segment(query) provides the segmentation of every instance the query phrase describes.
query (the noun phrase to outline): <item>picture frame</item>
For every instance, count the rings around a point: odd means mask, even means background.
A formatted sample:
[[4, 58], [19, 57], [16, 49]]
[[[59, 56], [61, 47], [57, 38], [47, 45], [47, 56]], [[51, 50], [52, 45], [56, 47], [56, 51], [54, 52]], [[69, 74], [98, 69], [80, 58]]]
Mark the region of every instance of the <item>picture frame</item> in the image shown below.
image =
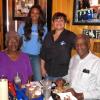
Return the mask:
[[73, 25], [100, 25], [100, 0], [74, 0], [73, 13]]
[[12, 0], [12, 11], [13, 19], [16, 20], [24, 20], [28, 13], [30, 8], [31, 8], [32, 5], [36, 4], [36, 1], [38, 0]]

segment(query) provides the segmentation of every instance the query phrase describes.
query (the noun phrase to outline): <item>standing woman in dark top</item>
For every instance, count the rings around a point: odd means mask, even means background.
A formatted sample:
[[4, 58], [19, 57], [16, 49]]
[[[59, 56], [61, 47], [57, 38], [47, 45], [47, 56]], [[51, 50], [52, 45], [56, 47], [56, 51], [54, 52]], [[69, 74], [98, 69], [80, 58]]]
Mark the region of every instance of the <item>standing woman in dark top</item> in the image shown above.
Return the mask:
[[62, 13], [58, 12], [56, 13], [55, 13], [52, 19], [53, 23], [54, 30], [47, 34], [46, 39], [45, 37], [41, 52], [41, 68], [42, 76], [44, 77], [48, 76], [49, 79], [54, 80], [60, 77], [62, 77], [66, 76], [68, 72], [68, 68], [71, 55], [71, 51], [74, 46], [76, 35], [72, 32], [69, 31], [64, 28], [67, 21], [66, 15]]
[[41, 45], [43, 44], [41, 44], [47, 32], [47, 27], [45, 21], [45, 20], [42, 9], [41, 8], [39, 5], [33, 5], [30, 9], [29, 13], [26, 20], [25, 21], [25, 22], [20, 25], [18, 31], [19, 35], [21, 36], [23, 40], [23, 44], [21, 48], [21, 49], [23, 52], [28, 54], [29, 55], [32, 66], [34, 76], [34, 80], [41, 80], [40, 62], [40, 53]]

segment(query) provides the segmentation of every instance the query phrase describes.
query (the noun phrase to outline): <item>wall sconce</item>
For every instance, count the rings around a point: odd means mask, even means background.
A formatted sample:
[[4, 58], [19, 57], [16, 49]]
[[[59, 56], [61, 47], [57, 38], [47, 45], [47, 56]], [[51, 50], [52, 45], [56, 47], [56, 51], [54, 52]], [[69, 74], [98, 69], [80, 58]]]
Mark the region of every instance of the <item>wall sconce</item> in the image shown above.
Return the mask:
[[100, 53], [100, 42], [94, 42], [93, 48], [93, 52], [98, 53]]

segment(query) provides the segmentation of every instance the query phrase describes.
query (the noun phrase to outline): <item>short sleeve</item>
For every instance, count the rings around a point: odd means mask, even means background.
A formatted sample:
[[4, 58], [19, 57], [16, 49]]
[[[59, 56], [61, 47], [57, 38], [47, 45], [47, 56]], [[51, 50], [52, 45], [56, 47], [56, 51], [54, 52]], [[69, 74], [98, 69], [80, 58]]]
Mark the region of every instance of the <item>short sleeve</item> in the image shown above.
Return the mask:
[[76, 38], [76, 33], [75, 35], [72, 31], [71, 43], [72, 43], [72, 47], [75, 48], [75, 44]]

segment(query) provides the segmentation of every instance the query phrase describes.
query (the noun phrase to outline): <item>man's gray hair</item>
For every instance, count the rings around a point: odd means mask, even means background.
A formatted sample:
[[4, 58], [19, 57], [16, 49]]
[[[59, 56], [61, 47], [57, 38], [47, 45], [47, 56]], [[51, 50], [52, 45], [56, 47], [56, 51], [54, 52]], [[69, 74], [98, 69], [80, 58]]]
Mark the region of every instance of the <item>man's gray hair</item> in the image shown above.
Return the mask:
[[90, 40], [89, 36], [88, 36], [84, 34], [79, 34], [78, 36], [77, 34], [76, 40], [77, 42], [77, 40], [82, 38], [83, 39], [88, 43], [90, 42]]

